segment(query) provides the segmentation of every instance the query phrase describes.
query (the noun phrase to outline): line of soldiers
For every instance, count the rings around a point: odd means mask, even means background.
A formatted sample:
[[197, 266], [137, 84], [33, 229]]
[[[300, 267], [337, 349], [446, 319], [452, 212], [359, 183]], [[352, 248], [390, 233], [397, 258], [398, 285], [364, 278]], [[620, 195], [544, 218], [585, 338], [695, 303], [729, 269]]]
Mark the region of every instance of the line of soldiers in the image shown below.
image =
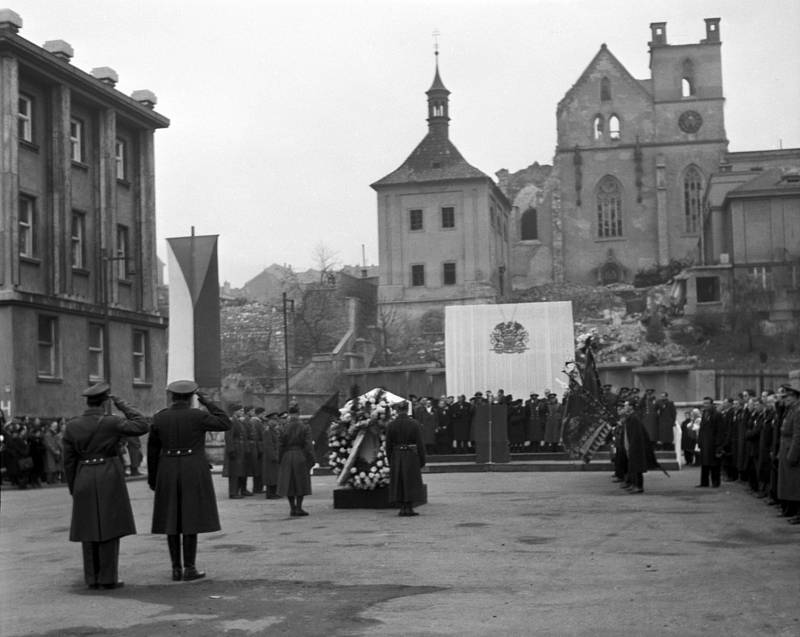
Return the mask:
[[[225, 451], [222, 476], [228, 478], [228, 496], [233, 499], [238, 499], [264, 493], [266, 499], [279, 499], [277, 492], [279, 469], [279, 446], [280, 434], [288, 418], [288, 412], [278, 413], [266, 413], [263, 407], [243, 407], [235, 403], [229, 407], [232, 426], [225, 434]], [[247, 488], [248, 477], [251, 481], [251, 489]]]

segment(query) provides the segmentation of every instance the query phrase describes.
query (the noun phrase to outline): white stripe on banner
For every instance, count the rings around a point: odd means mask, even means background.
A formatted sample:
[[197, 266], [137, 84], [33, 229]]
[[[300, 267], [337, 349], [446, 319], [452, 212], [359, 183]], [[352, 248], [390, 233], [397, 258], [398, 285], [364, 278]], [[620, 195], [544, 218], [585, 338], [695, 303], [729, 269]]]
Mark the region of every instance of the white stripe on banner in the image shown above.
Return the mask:
[[186, 277], [171, 247], [168, 241], [169, 321], [169, 338], [167, 383], [177, 380], [195, 380], [194, 356], [194, 306]]
[[527, 398], [531, 392], [542, 393], [546, 388], [561, 396], [567, 379], [563, 372], [565, 362], [574, 359], [575, 345], [571, 301], [491, 305], [445, 306], [446, 385], [448, 395], [472, 395], [478, 391], [502, 389], [516, 398]]

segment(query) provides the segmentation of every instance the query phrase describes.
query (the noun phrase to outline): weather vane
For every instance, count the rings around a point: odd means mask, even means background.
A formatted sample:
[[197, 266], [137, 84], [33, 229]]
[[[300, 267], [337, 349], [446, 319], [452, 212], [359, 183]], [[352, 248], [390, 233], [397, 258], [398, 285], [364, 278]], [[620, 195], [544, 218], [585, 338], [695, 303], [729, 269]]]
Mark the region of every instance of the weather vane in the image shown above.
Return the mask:
[[438, 56], [439, 48], [438, 43], [438, 39], [440, 35], [439, 29], [435, 29], [432, 34], [434, 39], [434, 47], [435, 55]]

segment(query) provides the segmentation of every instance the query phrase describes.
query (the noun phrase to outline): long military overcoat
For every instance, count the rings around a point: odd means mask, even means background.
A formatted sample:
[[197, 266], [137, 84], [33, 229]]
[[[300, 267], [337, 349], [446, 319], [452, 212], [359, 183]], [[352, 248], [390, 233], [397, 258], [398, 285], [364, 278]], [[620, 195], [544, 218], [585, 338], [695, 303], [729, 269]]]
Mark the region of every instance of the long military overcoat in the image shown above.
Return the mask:
[[299, 417], [291, 415], [281, 433], [279, 451], [280, 463], [278, 479], [278, 494], [282, 496], [303, 496], [311, 494], [311, 485], [310, 470], [314, 463], [314, 454], [310, 427], [301, 421]]
[[[118, 446], [121, 439], [146, 433], [149, 425], [147, 417], [120, 401], [118, 406], [126, 416], [105, 415], [102, 407], [90, 407], [83, 414], [68, 421], [63, 438], [65, 473], [69, 490], [73, 497], [72, 516], [70, 531], [70, 541], [101, 542], [136, 533], [135, 525], [126, 484], [123, 464], [118, 454]], [[83, 464], [81, 460], [101, 460], [92, 464]]]
[[271, 486], [277, 485], [279, 469], [279, 436], [277, 420], [270, 419], [262, 425], [262, 434], [263, 452], [261, 460], [261, 473], [263, 484]]
[[[151, 533], [192, 534], [217, 531], [220, 527], [216, 498], [209, 466], [205, 452], [205, 440], [207, 431], [227, 431], [231, 425], [229, 418], [220, 407], [208, 400], [205, 404], [208, 411], [192, 408], [187, 401], [176, 401], [169, 407], [157, 413], [153, 418], [147, 448], [149, 485], [155, 492]], [[170, 455], [179, 449], [182, 455]]]
[[242, 421], [236, 417], [230, 418], [231, 426], [225, 433], [225, 454], [223, 462], [222, 477], [241, 478], [246, 477], [245, 466], [245, 443], [246, 433]]
[[627, 471], [631, 474], [645, 473], [648, 469], [648, 455], [649, 437], [645, 427], [641, 420], [634, 414], [630, 414], [624, 418], [624, 442], [627, 458]]
[[778, 472], [777, 493], [779, 499], [791, 501], [800, 502], [800, 402], [796, 402], [785, 414], [780, 432], [780, 442]]
[[716, 466], [721, 464], [725, 436], [723, 416], [713, 407], [703, 411], [700, 423], [700, 428], [698, 434], [698, 445], [700, 449], [700, 464], [704, 466]]
[[668, 399], [660, 398], [656, 403], [658, 441], [671, 444], [674, 440], [674, 428], [676, 424], [676, 418], [677, 414], [674, 402]]
[[[424, 499], [423, 484], [421, 474], [421, 468], [425, 465], [426, 459], [421, 427], [419, 423], [405, 414], [400, 414], [387, 426], [386, 443], [386, 451], [390, 467], [389, 502], [418, 502]], [[415, 448], [407, 447], [412, 444]]]

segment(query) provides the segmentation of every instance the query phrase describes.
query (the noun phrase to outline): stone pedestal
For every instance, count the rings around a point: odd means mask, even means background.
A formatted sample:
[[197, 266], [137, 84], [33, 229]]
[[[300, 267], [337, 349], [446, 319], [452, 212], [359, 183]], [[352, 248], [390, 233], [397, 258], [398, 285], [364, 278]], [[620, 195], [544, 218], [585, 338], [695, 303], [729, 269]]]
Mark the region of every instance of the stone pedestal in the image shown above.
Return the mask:
[[[397, 503], [389, 503], [388, 487], [383, 487], [372, 490], [367, 490], [355, 489], [348, 487], [335, 489], [333, 493], [333, 503], [334, 509], [378, 509], [397, 508]], [[413, 502], [414, 506], [418, 506], [427, 503], [427, 485], [423, 485], [423, 496], [422, 500], [418, 502]]]

